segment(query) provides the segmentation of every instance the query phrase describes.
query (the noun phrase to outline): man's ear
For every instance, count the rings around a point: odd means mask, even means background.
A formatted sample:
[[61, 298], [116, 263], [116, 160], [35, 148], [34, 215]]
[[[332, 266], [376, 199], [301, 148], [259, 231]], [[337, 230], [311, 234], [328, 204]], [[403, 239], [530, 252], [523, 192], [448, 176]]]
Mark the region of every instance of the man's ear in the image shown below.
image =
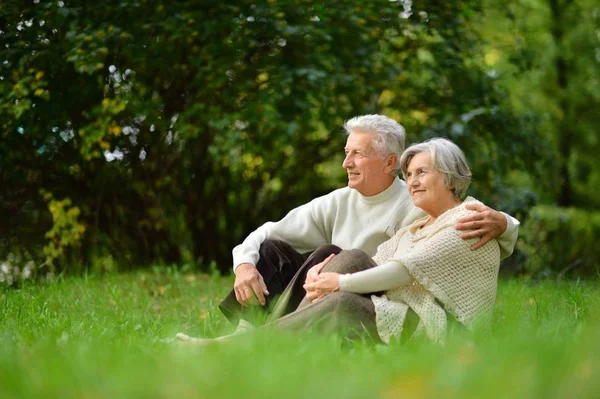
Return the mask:
[[396, 154], [391, 154], [386, 158], [386, 162], [384, 170], [387, 173], [392, 174], [398, 160], [398, 158]]

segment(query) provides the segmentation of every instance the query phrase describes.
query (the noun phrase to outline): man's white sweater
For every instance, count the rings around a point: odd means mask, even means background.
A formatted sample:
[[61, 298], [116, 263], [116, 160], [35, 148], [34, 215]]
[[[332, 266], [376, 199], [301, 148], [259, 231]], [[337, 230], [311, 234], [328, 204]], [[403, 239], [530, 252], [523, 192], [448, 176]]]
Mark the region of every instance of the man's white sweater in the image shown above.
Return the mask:
[[[334, 244], [343, 249], [361, 249], [371, 256], [375, 254], [378, 246], [393, 236], [401, 228], [410, 224], [426, 214], [421, 210], [413, 205], [405, 182], [396, 177], [390, 187], [375, 196], [363, 196], [357, 191], [348, 187], [341, 188], [311, 201], [290, 211], [284, 218], [277, 222], [267, 222], [250, 234], [242, 243], [233, 249], [233, 262], [234, 268], [243, 263], [258, 264], [260, 246], [267, 238], [285, 241], [300, 253], [310, 252], [323, 245]], [[507, 230], [499, 239], [503, 259], [511, 254], [517, 239], [519, 222], [505, 213], [508, 223]]]

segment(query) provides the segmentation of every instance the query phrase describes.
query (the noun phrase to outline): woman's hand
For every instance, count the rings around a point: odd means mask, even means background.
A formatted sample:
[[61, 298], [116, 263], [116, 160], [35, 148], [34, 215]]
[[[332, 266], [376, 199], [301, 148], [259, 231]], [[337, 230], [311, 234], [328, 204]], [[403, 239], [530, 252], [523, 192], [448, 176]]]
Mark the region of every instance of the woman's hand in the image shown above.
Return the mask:
[[316, 282], [321, 271], [336, 255], [332, 253], [326, 259], [310, 268], [308, 272], [306, 277], [305, 284], [308, 284]]
[[334, 292], [339, 291], [339, 274], [331, 272], [326, 272], [318, 275], [318, 278], [313, 283], [308, 283], [303, 286], [307, 293], [306, 297], [309, 301], [313, 302], [325, 296]]

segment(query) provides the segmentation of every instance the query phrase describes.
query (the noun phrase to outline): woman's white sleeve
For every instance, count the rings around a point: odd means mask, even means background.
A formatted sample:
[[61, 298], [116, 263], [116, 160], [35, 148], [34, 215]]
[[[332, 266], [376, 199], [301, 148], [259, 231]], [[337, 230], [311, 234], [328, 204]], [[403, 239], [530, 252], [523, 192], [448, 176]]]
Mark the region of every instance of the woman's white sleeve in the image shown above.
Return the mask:
[[375, 267], [362, 271], [356, 273], [340, 275], [339, 280], [340, 291], [358, 293], [369, 293], [388, 290], [404, 285], [410, 284], [414, 279], [403, 264], [396, 260], [392, 260]]

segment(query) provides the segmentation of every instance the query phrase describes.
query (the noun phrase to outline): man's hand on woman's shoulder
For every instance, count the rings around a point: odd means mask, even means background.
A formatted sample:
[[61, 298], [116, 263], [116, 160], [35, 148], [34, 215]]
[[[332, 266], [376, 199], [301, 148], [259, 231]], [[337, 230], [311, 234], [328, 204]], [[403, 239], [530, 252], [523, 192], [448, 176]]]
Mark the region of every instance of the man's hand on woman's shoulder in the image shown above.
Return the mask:
[[502, 213], [484, 205], [483, 204], [465, 204], [466, 209], [478, 211], [477, 213], [459, 218], [455, 226], [457, 230], [464, 231], [461, 235], [462, 239], [480, 238], [479, 241], [471, 246], [472, 250], [478, 249], [484, 245], [489, 241], [493, 239], [498, 238], [506, 231], [508, 224], [506, 218]]

